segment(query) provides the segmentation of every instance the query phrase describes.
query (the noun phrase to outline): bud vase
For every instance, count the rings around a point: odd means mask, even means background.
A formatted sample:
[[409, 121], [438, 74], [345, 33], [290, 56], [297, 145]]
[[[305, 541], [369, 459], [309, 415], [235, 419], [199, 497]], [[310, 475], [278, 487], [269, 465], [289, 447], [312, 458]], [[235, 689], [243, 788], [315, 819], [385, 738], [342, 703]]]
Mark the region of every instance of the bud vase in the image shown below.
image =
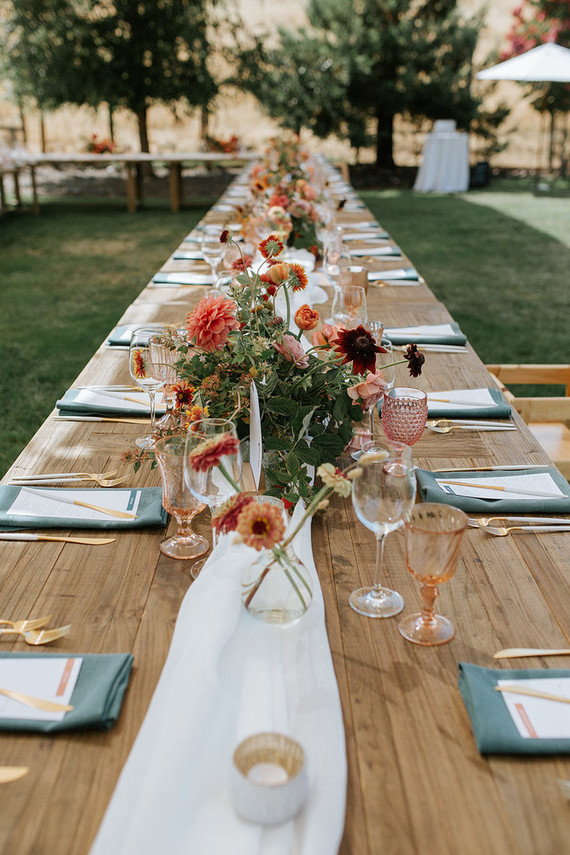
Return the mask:
[[289, 545], [285, 548], [278, 546], [271, 549], [263, 550], [252, 564], [248, 565], [242, 578], [242, 600], [247, 610], [256, 618], [265, 622], [284, 625], [295, 623], [305, 614], [312, 601], [312, 585], [308, 570]]

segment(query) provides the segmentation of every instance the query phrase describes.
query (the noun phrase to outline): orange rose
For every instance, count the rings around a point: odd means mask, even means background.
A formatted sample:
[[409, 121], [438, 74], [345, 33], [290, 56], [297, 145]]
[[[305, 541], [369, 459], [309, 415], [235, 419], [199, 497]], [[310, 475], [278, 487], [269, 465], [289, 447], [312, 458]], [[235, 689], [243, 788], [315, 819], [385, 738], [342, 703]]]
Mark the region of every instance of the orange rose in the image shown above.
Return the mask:
[[319, 319], [319, 312], [312, 309], [309, 305], [305, 304], [296, 311], [294, 318], [295, 322], [300, 329], [307, 331], [312, 330], [317, 326]]
[[270, 267], [266, 274], [270, 277], [274, 284], [279, 285], [288, 278], [290, 269], [289, 265], [285, 262], [281, 262]]

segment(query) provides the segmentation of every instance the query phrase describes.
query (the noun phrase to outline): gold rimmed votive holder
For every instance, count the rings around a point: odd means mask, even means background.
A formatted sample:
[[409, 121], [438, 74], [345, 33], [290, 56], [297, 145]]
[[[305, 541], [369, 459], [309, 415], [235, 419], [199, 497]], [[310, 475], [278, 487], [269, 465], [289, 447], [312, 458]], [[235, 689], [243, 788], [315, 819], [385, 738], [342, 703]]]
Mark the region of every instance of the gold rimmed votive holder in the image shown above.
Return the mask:
[[234, 751], [230, 775], [230, 791], [233, 805], [238, 815], [244, 820], [265, 825], [279, 824], [296, 816], [304, 805], [307, 796], [308, 782], [304, 750], [298, 742], [283, 734], [268, 732], [255, 734], [242, 741]]

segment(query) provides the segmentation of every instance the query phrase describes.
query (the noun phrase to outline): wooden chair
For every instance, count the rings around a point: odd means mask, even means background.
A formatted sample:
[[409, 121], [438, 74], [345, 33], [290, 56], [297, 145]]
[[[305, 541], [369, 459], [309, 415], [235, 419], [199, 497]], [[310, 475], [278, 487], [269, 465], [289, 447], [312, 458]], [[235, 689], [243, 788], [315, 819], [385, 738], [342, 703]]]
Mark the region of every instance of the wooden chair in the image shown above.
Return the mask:
[[[530, 430], [565, 477], [570, 479], [570, 365], [514, 365], [505, 364], [486, 366], [499, 388], [528, 425]], [[505, 387], [510, 384], [553, 384], [565, 386], [565, 397], [516, 397]]]

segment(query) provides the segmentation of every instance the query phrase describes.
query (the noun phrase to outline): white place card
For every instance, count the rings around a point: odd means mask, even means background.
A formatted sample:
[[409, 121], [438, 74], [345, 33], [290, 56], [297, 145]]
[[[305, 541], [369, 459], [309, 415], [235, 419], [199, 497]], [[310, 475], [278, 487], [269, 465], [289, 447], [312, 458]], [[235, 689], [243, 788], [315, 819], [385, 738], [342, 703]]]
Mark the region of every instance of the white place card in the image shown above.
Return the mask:
[[[82, 389], [78, 393], [75, 399], [75, 403], [82, 404], [96, 408], [105, 407], [112, 407], [113, 410], [132, 410], [140, 407], [141, 415], [146, 415], [150, 413], [150, 409], [148, 393], [141, 391], [127, 391], [129, 392]], [[158, 413], [164, 412], [165, 408], [164, 396], [162, 392], [156, 393], [156, 408]]]
[[[10, 690], [23, 693], [39, 699], [67, 705], [74, 690], [83, 660], [81, 657], [51, 657], [39, 656], [23, 658], [0, 658], [0, 687]], [[67, 712], [50, 712], [36, 709], [4, 696], [0, 694], [0, 719], [19, 719], [43, 721], [62, 721]]]
[[[461, 478], [461, 473], [457, 473], [457, 477], [447, 476], [436, 479], [436, 483], [446, 492], [461, 496], [486, 499], [522, 499], [526, 498], [549, 499], [563, 498], [566, 494], [559, 488], [549, 472], [531, 473], [517, 475], [503, 475], [496, 477]], [[505, 489], [499, 490], [487, 489], [490, 487], [500, 487]], [[450, 483], [460, 481], [467, 486]]]
[[[120, 518], [115, 518], [102, 512], [69, 503], [74, 500], [96, 505], [102, 508], [136, 514], [138, 509], [141, 497], [140, 490], [127, 490], [108, 488], [86, 490], [62, 488], [30, 488], [21, 489], [8, 510], [6, 515], [16, 517], [30, 517], [61, 518], [85, 521], [100, 521], [104, 519], [116, 519], [117, 523], [121, 522]], [[60, 496], [67, 501], [57, 501]], [[41, 494], [49, 491], [49, 496]]]
[[[451, 405], [455, 409], [461, 409], [465, 410], [466, 415], [478, 407], [490, 408], [499, 406], [497, 402], [492, 396], [488, 388], [478, 388], [472, 389], [451, 390], [443, 392], [432, 392], [428, 393], [428, 404], [430, 415], [437, 415], [438, 412], [448, 410]], [[442, 401], [436, 399], [446, 399]]]
[[[539, 739], [570, 739], [570, 705], [562, 702], [504, 692], [501, 694], [513, 721], [521, 737]], [[570, 699], [570, 678], [554, 677], [545, 677], [534, 679], [498, 680], [497, 685], [502, 686], [518, 686], [538, 690]]]

